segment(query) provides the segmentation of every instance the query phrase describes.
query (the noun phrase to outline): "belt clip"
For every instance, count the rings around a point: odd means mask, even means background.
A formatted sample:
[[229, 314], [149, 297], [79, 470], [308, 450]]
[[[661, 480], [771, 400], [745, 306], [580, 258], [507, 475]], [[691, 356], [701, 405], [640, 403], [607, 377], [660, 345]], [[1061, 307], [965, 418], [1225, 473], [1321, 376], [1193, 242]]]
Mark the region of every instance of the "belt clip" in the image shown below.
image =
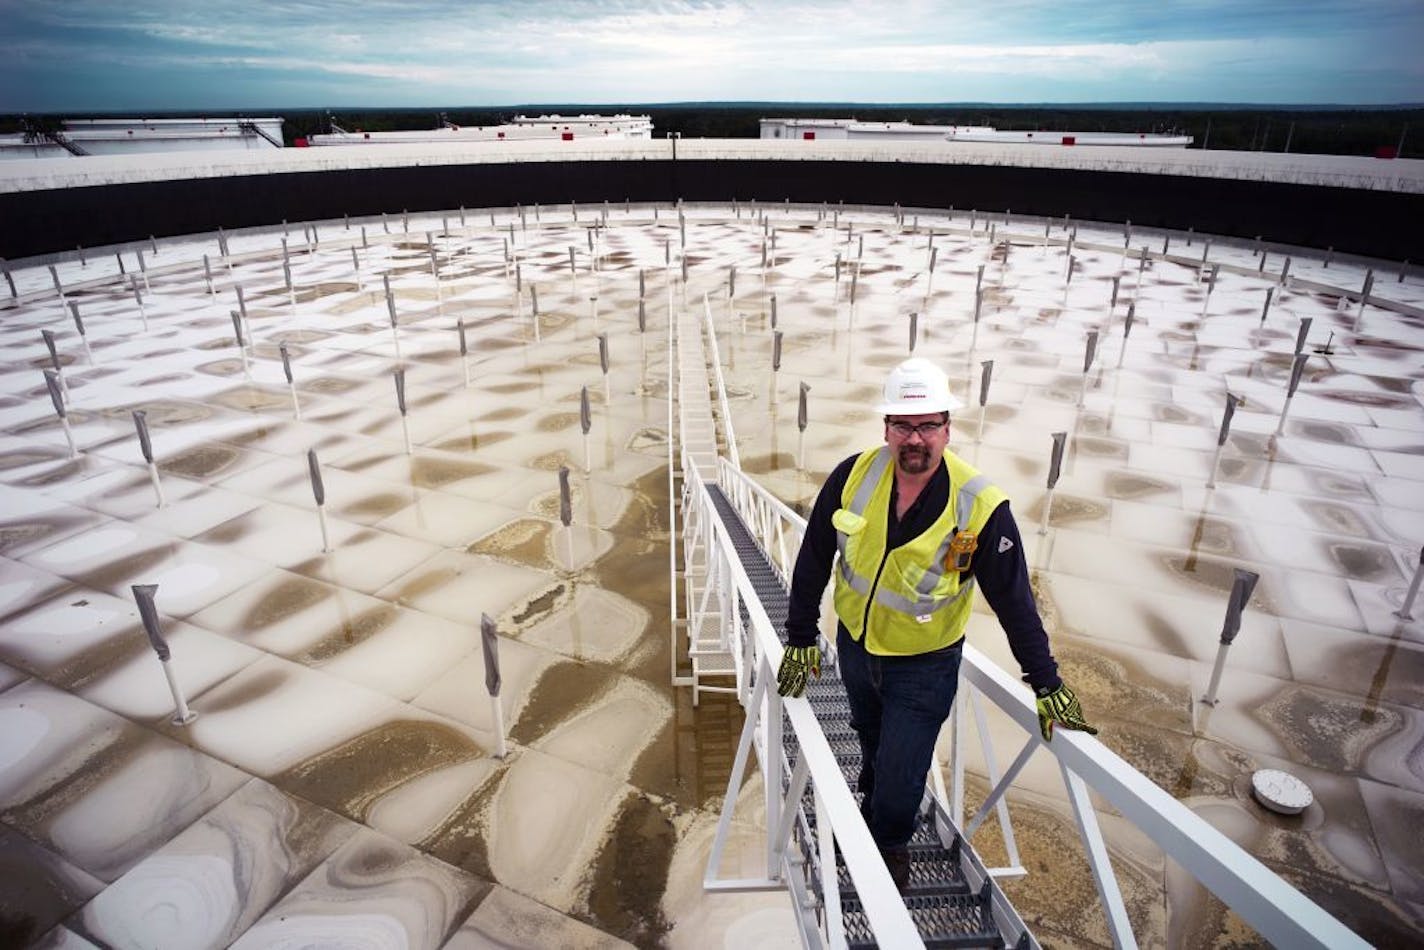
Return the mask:
[[962, 573], [969, 570], [973, 554], [977, 548], [977, 535], [968, 531], [959, 531], [953, 536], [945, 563], [946, 569]]

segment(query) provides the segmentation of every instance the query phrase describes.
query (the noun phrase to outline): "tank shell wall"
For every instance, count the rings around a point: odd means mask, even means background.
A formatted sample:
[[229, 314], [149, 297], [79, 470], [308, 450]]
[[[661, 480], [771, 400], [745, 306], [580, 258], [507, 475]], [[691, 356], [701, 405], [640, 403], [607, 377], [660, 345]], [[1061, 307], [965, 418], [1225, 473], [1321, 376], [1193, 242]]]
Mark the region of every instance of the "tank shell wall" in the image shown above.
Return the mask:
[[1394, 260], [1424, 260], [1424, 195], [1233, 179], [1025, 167], [868, 162], [746, 160], [604, 161], [488, 163], [260, 174], [16, 192], [0, 195], [0, 256], [10, 260], [144, 239], [280, 223], [412, 211], [578, 202], [591, 205], [604, 201], [729, 201], [733, 199], [817, 203], [968, 209], [1113, 222], [1131, 220], [1135, 227], [1169, 228], [1321, 248]]

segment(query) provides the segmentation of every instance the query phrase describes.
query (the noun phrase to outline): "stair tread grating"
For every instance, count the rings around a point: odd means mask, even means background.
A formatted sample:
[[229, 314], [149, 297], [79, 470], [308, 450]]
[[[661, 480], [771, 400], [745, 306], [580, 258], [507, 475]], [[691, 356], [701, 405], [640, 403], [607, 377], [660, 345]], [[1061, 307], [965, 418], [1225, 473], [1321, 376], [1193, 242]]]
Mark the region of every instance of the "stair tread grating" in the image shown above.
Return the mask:
[[[948, 851], [941, 848], [920, 848], [912, 847], [908, 889], [913, 893], [954, 894], [969, 895], [971, 890], [957, 864]], [[851, 899], [854, 895], [853, 885], [847, 867], [842, 863], [837, 864], [837, 880], [843, 899]]]
[[[979, 895], [952, 895], [906, 896], [905, 903], [927, 946], [942, 947], [1003, 947], [1003, 939], [987, 913]], [[851, 898], [842, 902], [842, 912], [848, 948], [875, 947], [868, 919], [858, 899]]]

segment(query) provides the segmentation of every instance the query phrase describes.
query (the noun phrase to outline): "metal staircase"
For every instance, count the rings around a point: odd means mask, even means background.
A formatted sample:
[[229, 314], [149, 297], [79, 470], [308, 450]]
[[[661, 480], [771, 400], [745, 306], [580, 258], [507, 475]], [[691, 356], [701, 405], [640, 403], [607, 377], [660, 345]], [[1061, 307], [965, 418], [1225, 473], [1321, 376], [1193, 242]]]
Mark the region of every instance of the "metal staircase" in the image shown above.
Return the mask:
[[24, 125], [24, 141], [28, 144], [36, 144], [40, 142], [48, 142], [58, 146], [77, 157], [82, 157], [90, 154], [87, 150], [80, 146], [59, 130], [51, 130], [40, 128], [26, 121]]
[[238, 127], [244, 134], [255, 135], [263, 139], [276, 148], [283, 148], [283, 142], [269, 134], [261, 128], [255, 123], [249, 120], [242, 120], [238, 122]]
[[[922, 808], [922, 821], [910, 844], [910, 880], [903, 899], [926, 948], [1029, 948], [1039, 946], [939, 803], [927, 793]], [[734, 507], [718, 486], [708, 485], [707, 490], [744, 570], [775, 629], [782, 630], [789, 600], [785, 586]], [[850, 724], [850, 712], [837, 668], [827, 662], [820, 679], [810, 683], [806, 695], [849, 788], [854, 790], [861, 766], [861, 746]], [[822, 908], [826, 906], [823, 882], [833, 878], [823, 874], [816, 844], [816, 809], [811, 788], [801, 794], [793, 839], [804, 868], [804, 880]], [[838, 849], [834, 879], [847, 948], [866, 948], [877, 946], [869, 918]], [[783, 794], [789, 789], [791, 772], [801, 750], [794, 728], [782, 722]], [[752, 623], [743, 604], [740, 619], [746, 627]]]
[[[780, 535], [771, 544], [782, 565], [781, 573], [714, 478], [722, 465], [739, 468], [710, 309], [704, 299], [700, 314], [685, 310], [672, 322], [670, 396], [675, 394], [682, 521], [681, 574], [688, 654], [693, 670], [694, 703], [699, 691], [736, 692], [746, 705], [750, 662], [743, 634], [753, 626], [746, 599], [730, 594], [740, 574], [755, 592], [758, 605], [779, 635], [787, 612], [786, 561], [796, 550]], [[801, 924], [808, 945], [821, 945], [820, 930], [825, 930], [830, 946], [876, 947], [876, 929], [865, 897], [858, 891], [843, 853], [844, 830], [836, 828], [834, 848], [827, 849], [818, 830], [817, 786], [794, 777], [806, 771], [806, 758], [792, 716], [780, 715], [781, 703], [773, 702], [775, 710], [757, 750], [765, 774], [779, 775], [780, 799], [768, 817], [786, 826], [787, 847], [776, 860], [781, 878], [769, 886], [789, 888], [820, 925]], [[881, 915], [887, 903], [902, 904], [899, 914], [909, 913], [900, 934], [914, 934], [927, 947], [1037, 947], [1021, 921], [938, 801], [926, 794], [920, 827], [911, 843], [911, 880], [903, 899], [889, 886], [877, 892]], [[833, 656], [828, 654], [822, 677], [806, 693], [818, 725], [810, 727], [830, 742], [832, 756], [821, 760], [843, 795], [851, 795], [860, 772], [861, 748], [849, 721], [849, 709]], [[872, 845], [861, 844], [856, 853], [888, 875]], [[745, 729], [735, 771], [745, 767], [748, 742]], [[769, 770], [762, 756], [776, 756], [781, 767]], [[736, 566], [721, 548], [724, 543], [734, 549]], [[720, 681], [717, 686], [702, 682], [708, 676]], [[857, 813], [861, 833], [869, 835]]]

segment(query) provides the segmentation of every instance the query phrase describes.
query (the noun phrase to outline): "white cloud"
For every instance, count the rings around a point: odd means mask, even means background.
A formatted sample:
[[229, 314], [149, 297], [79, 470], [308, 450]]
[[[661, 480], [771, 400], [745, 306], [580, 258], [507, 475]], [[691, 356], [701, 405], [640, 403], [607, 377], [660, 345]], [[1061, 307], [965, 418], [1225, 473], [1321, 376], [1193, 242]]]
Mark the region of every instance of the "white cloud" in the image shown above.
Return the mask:
[[205, 64], [298, 76], [316, 71], [349, 78], [353, 103], [372, 89], [423, 101], [476, 102], [491, 94], [529, 100], [796, 98], [868, 100], [1048, 100], [1056, 98], [1260, 98], [1260, 90], [1328, 90], [1334, 77], [1366, 77], [1380, 99], [1424, 98], [1424, 71], [1412, 46], [1424, 30], [1424, 5], [1415, 0], [1361, 0], [1348, 8], [1323, 0], [1180, 0], [1172, 3], [1102, 0], [1089, 4], [1042, 0], [918, 0], [892, 5], [844, 0], [813, 4], [798, 0], [661, 0], [526, 0], [522, 3], [457, 0], [207, 0], [199, 5], [188, 0], [79, 0], [41, 5], [20, 0], [0, 0], [0, 15], [23, 25], [9, 46], [11, 57], [43, 64], [37, 49], [79, 69], [101, 70], [120, 60], [136, 70], [159, 66], [192, 68], [198, 84]]

